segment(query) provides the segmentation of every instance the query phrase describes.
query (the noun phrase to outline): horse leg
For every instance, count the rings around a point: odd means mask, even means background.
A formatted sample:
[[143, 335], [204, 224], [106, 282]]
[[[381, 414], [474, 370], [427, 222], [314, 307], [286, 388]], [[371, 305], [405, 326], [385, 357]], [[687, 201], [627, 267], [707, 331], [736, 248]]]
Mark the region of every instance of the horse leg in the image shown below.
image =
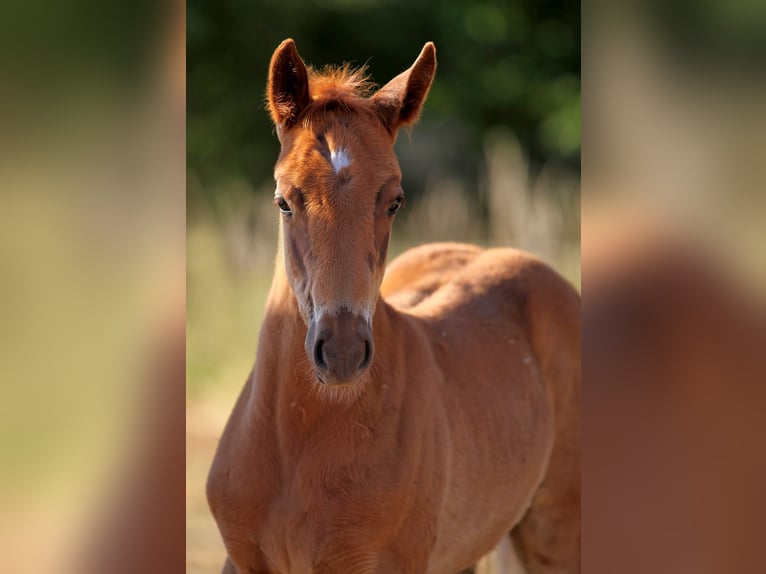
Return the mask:
[[572, 427], [579, 424], [579, 416], [575, 414], [570, 417], [563, 417], [565, 424], [557, 429], [556, 439], [546, 475], [523, 519], [509, 532], [512, 544], [528, 574], [580, 574], [580, 477], [579, 432]]

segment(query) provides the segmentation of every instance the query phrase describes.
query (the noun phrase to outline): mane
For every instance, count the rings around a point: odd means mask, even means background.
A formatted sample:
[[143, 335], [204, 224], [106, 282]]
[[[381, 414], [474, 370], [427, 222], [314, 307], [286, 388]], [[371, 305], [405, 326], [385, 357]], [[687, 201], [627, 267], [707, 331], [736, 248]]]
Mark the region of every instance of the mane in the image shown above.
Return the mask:
[[368, 74], [366, 65], [356, 68], [352, 67], [348, 62], [340, 66], [327, 65], [318, 71], [311, 67], [308, 68], [310, 91], [311, 99], [337, 98], [341, 99], [345, 98], [362, 99], [369, 97], [376, 86], [371, 80]]
[[377, 86], [369, 77], [366, 65], [356, 68], [347, 63], [340, 66], [325, 65], [320, 71], [308, 66], [310, 94], [312, 101], [302, 115], [304, 121], [310, 122], [319, 117], [323, 117], [328, 111], [339, 109], [345, 112], [354, 112], [379, 117], [379, 112], [369, 99]]

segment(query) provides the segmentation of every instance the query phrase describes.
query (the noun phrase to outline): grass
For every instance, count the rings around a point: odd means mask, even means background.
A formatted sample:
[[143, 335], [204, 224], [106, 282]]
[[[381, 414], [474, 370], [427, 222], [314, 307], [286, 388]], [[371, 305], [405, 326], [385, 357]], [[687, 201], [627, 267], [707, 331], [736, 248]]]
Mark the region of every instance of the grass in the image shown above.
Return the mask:
[[224, 240], [212, 225], [200, 224], [189, 227], [187, 244], [189, 256], [187, 266], [187, 373], [188, 395], [192, 398], [198, 398], [210, 389], [231, 388], [242, 384], [253, 361], [258, 332], [271, 279], [272, 265], [266, 262], [258, 268], [243, 272], [234, 270], [226, 262]]

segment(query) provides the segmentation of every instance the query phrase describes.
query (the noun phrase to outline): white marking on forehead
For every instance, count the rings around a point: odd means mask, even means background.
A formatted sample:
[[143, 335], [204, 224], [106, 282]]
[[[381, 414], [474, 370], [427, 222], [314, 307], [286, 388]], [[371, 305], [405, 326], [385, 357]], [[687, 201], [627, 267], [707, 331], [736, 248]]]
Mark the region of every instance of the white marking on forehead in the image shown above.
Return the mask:
[[337, 174], [343, 169], [349, 166], [351, 162], [350, 157], [345, 149], [341, 149], [337, 150], [330, 150], [330, 159], [334, 170]]

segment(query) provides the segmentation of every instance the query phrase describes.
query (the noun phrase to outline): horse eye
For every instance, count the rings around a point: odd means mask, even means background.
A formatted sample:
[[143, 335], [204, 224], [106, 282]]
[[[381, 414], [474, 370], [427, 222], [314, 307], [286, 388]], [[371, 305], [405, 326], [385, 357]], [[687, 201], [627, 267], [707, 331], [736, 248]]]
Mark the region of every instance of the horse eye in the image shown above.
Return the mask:
[[388, 216], [392, 216], [396, 214], [402, 206], [404, 202], [404, 196], [397, 196], [394, 200], [388, 210]]
[[279, 197], [275, 199], [275, 203], [280, 210], [282, 214], [290, 216], [292, 215], [292, 211], [287, 201], [283, 197]]

